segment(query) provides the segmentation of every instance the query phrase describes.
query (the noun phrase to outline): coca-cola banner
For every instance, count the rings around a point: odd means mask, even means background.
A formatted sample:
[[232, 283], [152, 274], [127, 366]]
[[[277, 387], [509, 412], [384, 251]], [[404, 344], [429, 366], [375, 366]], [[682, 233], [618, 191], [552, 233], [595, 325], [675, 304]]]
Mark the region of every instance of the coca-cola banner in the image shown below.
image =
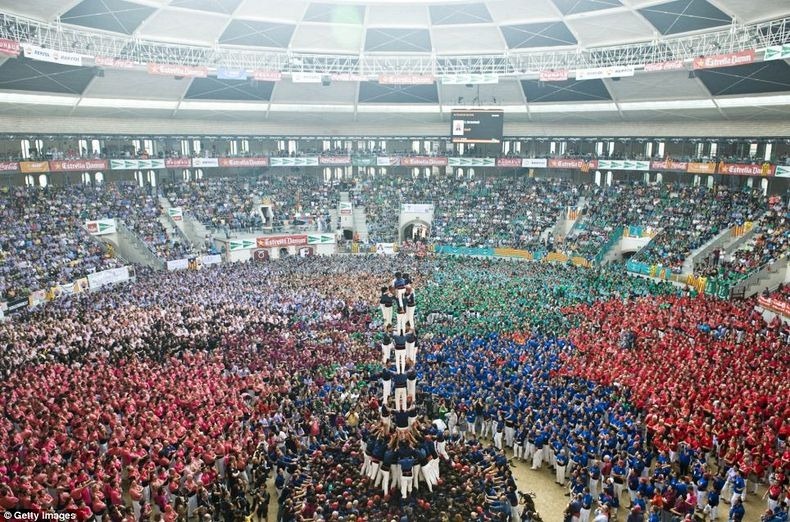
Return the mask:
[[108, 164], [107, 160], [97, 159], [91, 160], [53, 160], [49, 162], [49, 170], [52, 172], [70, 172], [75, 171], [79, 172], [98, 171], [105, 170], [108, 168]]
[[191, 168], [191, 162], [190, 158], [165, 158], [165, 168]]
[[19, 169], [19, 163], [17, 162], [0, 162], [0, 171], [3, 172], [11, 172], [18, 171]]
[[269, 157], [250, 157], [248, 158], [219, 158], [219, 167], [243, 168], [266, 167], [269, 165]]
[[318, 161], [319, 165], [330, 166], [346, 166], [351, 165], [351, 156], [339, 156], [331, 155], [325, 156], [321, 155], [323, 156], [319, 156]]
[[496, 158], [496, 166], [501, 167], [520, 168], [522, 165], [522, 158]]
[[544, 70], [539, 73], [539, 81], [544, 82], [555, 82], [564, 81], [568, 80], [568, 70], [564, 69], [559, 70]]
[[670, 160], [666, 160], [664, 161], [652, 161], [650, 164], [650, 170], [655, 171], [679, 171], [686, 172], [688, 168], [688, 162], [681, 162]]
[[440, 166], [448, 166], [448, 157], [415, 156], [408, 156], [406, 157], [402, 157], [400, 164], [403, 166], [423, 167]]
[[169, 64], [147, 63], [147, 69], [148, 73], [154, 75], [162, 75], [178, 77], [203, 78], [208, 77], [208, 68], [203, 66], [199, 67], [188, 66], [184, 65]]
[[256, 238], [256, 243], [258, 248], [282, 247], [293, 246], [300, 246], [308, 244], [308, 236], [305, 234], [301, 234], [297, 235], [277, 236], [264, 236]]
[[769, 163], [757, 164], [735, 164], [720, 162], [718, 166], [718, 173], [724, 175], [762, 176], [773, 176], [775, 171], [774, 166]]

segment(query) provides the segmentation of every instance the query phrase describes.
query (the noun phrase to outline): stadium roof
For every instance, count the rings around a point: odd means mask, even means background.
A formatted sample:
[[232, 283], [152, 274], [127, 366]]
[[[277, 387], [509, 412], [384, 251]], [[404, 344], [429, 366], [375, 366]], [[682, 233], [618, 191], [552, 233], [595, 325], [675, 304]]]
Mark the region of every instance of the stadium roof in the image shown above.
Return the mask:
[[[445, 56], [486, 55], [506, 58], [524, 53], [565, 53], [564, 58], [597, 49], [624, 49], [617, 57], [640, 63], [628, 54], [640, 46], [716, 34], [730, 37], [721, 53], [744, 49], [765, 50], [746, 40], [755, 35], [785, 39], [788, 23], [735, 34], [738, 27], [790, 17], [790, 3], [785, 0], [491, 0], [484, 2], [436, 0], [305, 1], [227, 0], [0, 0], [0, 14], [23, 17], [63, 31], [129, 41], [110, 58], [136, 60], [136, 70], [89, 65], [78, 67], [27, 58], [27, 50], [15, 58], [0, 58], [0, 114], [135, 116], [253, 119], [280, 113], [329, 113], [336, 119], [364, 119], [366, 114], [388, 114], [389, 119], [441, 121], [453, 106], [503, 107], [515, 119], [550, 122], [584, 118], [597, 121], [664, 121], [671, 120], [786, 119], [790, 114], [790, 63], [785, 59], [762, 61], [762, 55], [739, 66], [694, 70], [688, 56], [681, 69], [647, 73], [639, 67], [625, 76], [581, 79], [578, 75], [546, 82], [534, 74], [504, 74], [489, 80], [470, 79], [442, 80], [438, 74], [435, 83], [383, 82], [374, 75], [339, 75], [303, 78], [288, 73], [271, 81], [264, 79], [232, 79], [233, 74], [220, 74], [215, 63], [219, 48], [241, 56], [251, 52], [340, 57], [355, 67], [362, 58], [432, 60]], [[202, 77], [149, 74], [137, 59], [144, 52], [155, 55], [156, 48], [140, 46], [139, 41], [192, 46], [190, 61], [210, 68]], [[710, 55], [723, 45], [715, 38], [700, 41], [701, 54]], [[172, 61], [166, 56], [154, 56], [158, 61]], [[699, 51], [690, 44], [689, 55]]]

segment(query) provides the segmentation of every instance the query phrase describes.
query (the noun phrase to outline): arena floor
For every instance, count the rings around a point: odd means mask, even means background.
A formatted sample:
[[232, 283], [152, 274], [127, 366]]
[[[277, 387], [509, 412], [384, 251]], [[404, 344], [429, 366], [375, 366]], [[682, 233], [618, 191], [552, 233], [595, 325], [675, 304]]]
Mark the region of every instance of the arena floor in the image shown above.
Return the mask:
[[[568, 489], [559, 486], [553, 481], [554, 475], [546, 465], [541, 471], [533, 471], [527, 463], [520, 461], [514, 461], [515, 466], [513, 472], [518, 484], [519, 491], [535, 493], [534, 499], [536, 507], [544, 522], [562, 522], [563, 518], [562, 514], [569, 501], [569, 497], [564, 496]], [[751, 494], [747, 497], [745, 522], [759, 522], [762, 514], [765, 510], [765, 501], [760, 498], [765, 490], [761, 486], [758, 495]], [[277, 495], [271, 479], [269, 485], [269, 491], [272, 499], [269, 508], [269, 518], [272, 522], [277, 520]], [[729, 504], [722, 504], [719, 509], [719, 521], [726, 521]], [[618, 520], [622, 521], [626, 519], [627, 509], [621, 508], [618, 515]], [[623, 506], [627, 505], [627, 493], [622, 496]]]

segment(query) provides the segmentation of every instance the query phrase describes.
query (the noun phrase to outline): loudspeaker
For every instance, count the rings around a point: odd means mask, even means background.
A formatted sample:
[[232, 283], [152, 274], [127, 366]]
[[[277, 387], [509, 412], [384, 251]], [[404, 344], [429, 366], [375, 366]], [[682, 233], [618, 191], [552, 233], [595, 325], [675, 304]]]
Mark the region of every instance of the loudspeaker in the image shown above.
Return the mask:
[[343, 230], [343, 236], [345, 240], [352, 240], [353, 238], [353, 234], [352, 230], [348, 229], [344, 229], [346, 230]]
[[328, 75], [323, 75], [321, 78], [321, 82], [323, 86], [330, 86], [331, 84], [331, 77]]

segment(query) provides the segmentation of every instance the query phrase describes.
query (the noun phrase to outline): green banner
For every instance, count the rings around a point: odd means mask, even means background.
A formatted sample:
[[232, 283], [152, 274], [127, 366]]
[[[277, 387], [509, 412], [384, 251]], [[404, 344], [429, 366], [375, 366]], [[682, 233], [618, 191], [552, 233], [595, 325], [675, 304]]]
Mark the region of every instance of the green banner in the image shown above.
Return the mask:
[[330, 233], [321, 233], [317, 234], [308, 234], [307, 239], [307, 245], [320, 244], [331, 244], [335, 243], [335, 238], [334, 234]]
[[778, 60], [790, 58], [790, 44], [786, 44], [779, 46], [771, 46], [766, 48], [764, 54], [764, 61]]
[[253, 240], [231, 240], [229, 243], [229, 251], [248, 250], [256, 248], [256, 242]]
[[367, 167], [370, 166], [376, 166], [376, 157], [372, 156], [352, 156], [352, 165], [355, 166]]

